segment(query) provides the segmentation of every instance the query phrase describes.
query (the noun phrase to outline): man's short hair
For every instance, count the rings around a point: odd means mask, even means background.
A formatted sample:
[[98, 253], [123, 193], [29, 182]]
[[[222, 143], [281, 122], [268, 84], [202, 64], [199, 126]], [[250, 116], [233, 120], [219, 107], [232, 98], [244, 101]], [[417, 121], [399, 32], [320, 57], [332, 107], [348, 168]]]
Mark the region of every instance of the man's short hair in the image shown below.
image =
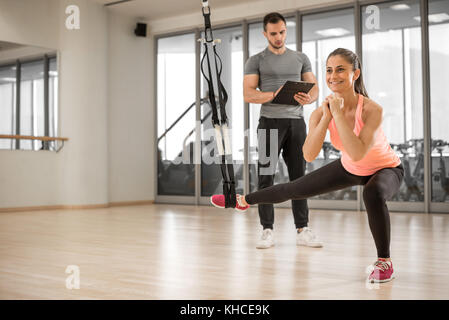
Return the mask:
[[263, 20], [263, 27], [265, 32], [266, 30], [266, 25], [269, 23], [277, 24], [279, 21], [283, 21], [286, 25], [286, 21], [285, 19], [281, 14], [276, 12], [273, 12], [266, 15]]

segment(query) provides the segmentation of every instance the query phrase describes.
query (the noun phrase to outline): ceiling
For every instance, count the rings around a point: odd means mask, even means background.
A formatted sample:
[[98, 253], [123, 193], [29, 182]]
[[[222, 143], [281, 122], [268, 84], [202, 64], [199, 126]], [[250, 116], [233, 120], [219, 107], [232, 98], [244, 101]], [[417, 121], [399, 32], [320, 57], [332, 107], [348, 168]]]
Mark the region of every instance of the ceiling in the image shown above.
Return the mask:
[[[119, 12], [126, 15], [148, 20], [153, 20], [170, 17], [182, 14], [197, 13], [195, 12], [201, 13], [202, 4], [202, 0], [163, 0], [165, 1], [157, 0], [131, 0], [129, 1], [115, 4], [108, 6], [108, 9]], [[209, 0], [210, 9], [227, 7], [245, 3], [261, 1], [259, 0]], [[104, 5], [116, 2], [118, 0], [90, 0]]]

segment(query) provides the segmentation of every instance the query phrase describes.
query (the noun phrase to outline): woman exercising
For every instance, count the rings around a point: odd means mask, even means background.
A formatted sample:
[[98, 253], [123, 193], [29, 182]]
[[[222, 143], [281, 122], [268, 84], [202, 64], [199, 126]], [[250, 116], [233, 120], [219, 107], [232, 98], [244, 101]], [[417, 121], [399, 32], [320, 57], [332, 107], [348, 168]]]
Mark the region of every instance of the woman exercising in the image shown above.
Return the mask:
[[[299, 200], [357, 185], [364, 185], [363, 198], [366, 208], [370, 227], [377, 250], [378, 258], [374, 265], [374, 269], [368, 278], [372, 282], [386, 282], [394, 279], [393, 266], [390, 257], [390, 219], [386, 201], [392, 198], [401, 185], [404, 171], [399, 158], [389, 144], [382, 129], [382, 108], [368, 97], [363, 81], [360, 62], [356, 54], [349, 50], [338, 48], [328, 55], [326, 66], [326, 83], [333, 93], [311, 114], [308, 134], [303, 147], [305, 161], [311, 162], [317, 157], [322, 147], [328, 129], [332, 143], [342, 154], [341, 158], [306, 175], [291, 182], [272, 186], [246, 195], [237, 195], [237, 210], [244, 211], [251, 205], [270, 203], [280, 203], [291, 199]], [[215, 195], [210, 198], [213, 205], [224, 208], [224, 195]]]

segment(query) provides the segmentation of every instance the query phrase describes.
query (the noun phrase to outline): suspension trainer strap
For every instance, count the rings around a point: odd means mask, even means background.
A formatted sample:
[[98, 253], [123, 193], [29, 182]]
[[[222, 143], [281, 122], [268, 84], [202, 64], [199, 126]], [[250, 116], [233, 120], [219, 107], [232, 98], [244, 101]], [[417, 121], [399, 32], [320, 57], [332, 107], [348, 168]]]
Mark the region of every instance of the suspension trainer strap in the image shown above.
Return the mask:
[[[228, 121], [226, 113], [226, 104], [228, 100], [228, 95], [224, 86], [221, 80], [221, 75], [223, 68], [222, 61], [217, 52], [215, 44], [220, 43], [220, 39], [214, 40], [213, 36], [210, 15], [210, 8], [207, 0], [202, 0], [202, 11], [204, 19], [204, 38], [199, 40], [204, 44], [204, 54], [201, 60], [201, 71], [207, 83], [210, 104], [212, 111], [212, 123], [215, 130], [215, 134], [218, 151], [221, 161], [220, 165], [223, 181], [223, 193], [225, 197], [225, 208], [232, 207], [233, 209], [236, 205], [236, 199], [235, 184], [231, 146], [229, 138], [228, 125]], [[221, 112], [218, 111], [217, 103], [217, 99], [215, 95], [215, 87], [217, 90], [218, 104]], [[204, 68], [205, 63], [207, 66], [207, 76]], [[208, 48], [212, 44], [212, 53]], [[215, 67], [210, 67], [213, 60]], [[210, 57], [213, 53], [213, 59]]]
[[[209, 91], [208, 89], [209, 101], [211, 106], [212, 112], [212, 122], [214, 125], [219, 123], [216, 100], [215, 96], [215, 92], [213, 84], [212, 75], [210, 65], [210, 61], [208, 53], [208, 47], [206, 42], [204, 42], [204, 48], [205, 52], [201, 61], [201, 71], [208, 85]], [[206, 60], [208, 68], [209, 78], [206, 75], [204, 71], [203, 66], [205, 58], [207, 58]]]
[[[227, 118], [225, 106], [227, 102], [228, 98], [228, 96], [223, 84], [222, 84], [221, 80], [222, 66], [222, 62], [217, 52], [216, 51], [216, 47], [215, 43], [213, 43], [213, 47], [215, 62], [215, 69], [217, 76], [218, 95], [220, 108], [221, 124], [227, 124]], [[220, 62], [220, 66], [218, 69], [218, 60]]]

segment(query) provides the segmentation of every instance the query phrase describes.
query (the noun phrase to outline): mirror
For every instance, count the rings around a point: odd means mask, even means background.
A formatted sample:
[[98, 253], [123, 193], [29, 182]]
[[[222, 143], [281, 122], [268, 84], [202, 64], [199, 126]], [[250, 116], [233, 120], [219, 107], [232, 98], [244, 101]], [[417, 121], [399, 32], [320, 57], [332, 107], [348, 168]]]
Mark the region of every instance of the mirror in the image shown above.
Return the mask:
[[[15, 43], [0, 41], [0, 135], [30, 136], [37, 137], [48, 136], [53, 137], [57, 136], [58, 128], [58, 66], [56, 50]], [[55, 150], [54, 142], [45, 142], [40, 140], [22, 139], [8, 139], [0, 138], [0, 149], [19, 150]]]

